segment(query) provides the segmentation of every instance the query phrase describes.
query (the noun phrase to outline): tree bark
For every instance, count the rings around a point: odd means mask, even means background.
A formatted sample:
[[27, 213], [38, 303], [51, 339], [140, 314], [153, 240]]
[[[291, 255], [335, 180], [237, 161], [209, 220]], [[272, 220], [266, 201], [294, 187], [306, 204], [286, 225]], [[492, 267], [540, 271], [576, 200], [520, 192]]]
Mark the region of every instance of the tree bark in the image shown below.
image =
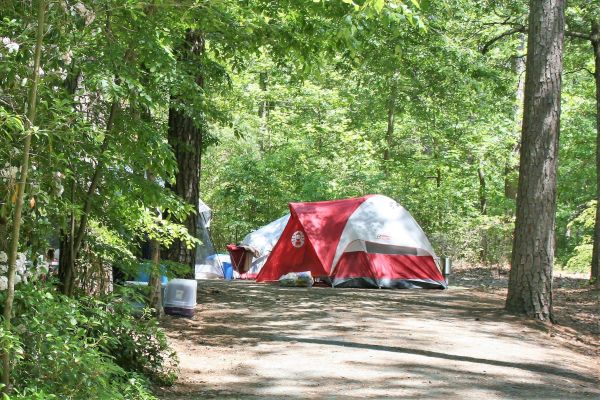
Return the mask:
[[0, 251], [6, 252], [8, 246], [8, 220], [9, 222], [8, 215], [8, 203], [10, 196], [9, 197], [10, 189], [6, 194], [5, 198], [0, 198], [0, 201], [4, 201], [7, 203], [0, 204]]
[[391, 150], [393, 138], [395, 122], [396, 101], [398, 89], [398, 74], [399, 73], [395, 72], [391, 79], [390, 90], [390, 94], [388, 99], [387, 110], [387, 128], [385, 138], [385, 147], [383, 156], [384, 164], [384, 170], [387, 174], [388, 169], [387, 166], [387, 161], [389, 161], [391, 157]]
[[[17, 194], [13, 220], [13, 226], [8, 256], [8, 285], [6, 299], [3, 312], [3, 328], [6, 333], [10, 333], [14, 297], [15, 293], [14, 289], [16, 270], [16, 261], [18, 252], [24, 192], [28, 174], [29, 164], [30, 149], [32, 137], [32, 129], [36, 117], [37, 91], [39, 80], [39, 73], [41, 61], [41, 53], [43, 41], [45, 20], [46, 4], [45, 0], [40, 0], [38, 6], [38, 14], [36, 40], [32, 78], [32, 84], [29, 94], [28, 103], [27, 118], [25, 122], [25, 136], [22, 161], [20, 172], [19, 181], [16, 188]], [[10, 374], [11, 370], [10, 359], [10, 351], [3, 348], [2, 359], [3, 368], [2, 371], [2, 380], [3, 386], [2, 390], [6, 395], [10, 390]]]
[[[162, 304], [162, 278], [161, 280], [162, 273], [160, 263], [160, 242], [155, 239], [150, 239], [151, 260], [152, 264], [148, 286], [149, 286], [149, 306], [155, 310], [155, 316], [160, 319], [164, 315], [164, 310]], [[155, 181], [155, 177], [151, 170], [147, 170], [146, 173], [147, 180], [154, 183]], [[149, 111], [144, 114], [145, 118], [150, 119]]]
[[486, 179], [482, 164], [478, 168], [479, 190], [480, 211], [482, 215], [487, 215], [487, 200], [486, 183]]
[[[174, 152], [177, 161], [178, 169], [175, 185], [170, 185], [171, 189], [187, 203], [193, 207], [194, 212], [190, 213], [184, 221], [178, 221], [186, 227], [190, 235], [197, 237], [197, 226], [199, 199], [200, 168], [203, 134], [200, 124], [192, 117], [175, 105], [173, 101], [169, 110], [168, 133], [168, 140]], [[165, 258], [177, 262], [189, 265], [192, 269], [191, 274], [193, 277], [193, 270], [195, 263], [195, 248], [188, 249], [185, 243], [179, 240], [175, 240], [171, 247], [166, 251]], [[190, 57], [201, 55], [204, 51], [204, 38], [201, 32], [190, 30], [186, 35], [184, 54]], [[198, 86], [203, 87], [203, 75], [199, 71], [195, 79]]]
[[261, 153], [264, 153], [270, 146], [270, 135], [268, 127], [268, 118], [270, 106], [269, 102], [266, 97], [267, 93], [268, 77], [266, 72], [261, 72], [259, 75], [259, 86], [261, 90], [263, 97], [259, 104], [258, 115], [260, 118], [260, 132], [261, 136], [259, 140], [259, 145]]
[[156, 240], [152, 239], [150, 242], [152, 262], [152, 268], [149, 281], [150, 292], [149, 295], [149, 304], [155, 311], [155, 316], [160, 319], [164, 315], [164, 310], [162, 304], [162, 289], [160, 261], [160, 243]]
[[511, 312], [525, 315], [541, 320], [552, 320], [552, 270], [554, 258], [554, 240], [556, 197], [556, 176], [560, 119], [561, 76], [563, 65], [564, 17], [565, 0], [530, 0], [527, 65], [526, 71], [523, 124], [521, 146], [516, 220], [506, 309]]
[[590, 279], [593, 283], [600, 284], [600, 22], [594, 21], [592, 24], [592, 29], [591, 42], [594, 50], [595, 66], [594, 76], [596, 89], [596, 121], [597, 127], [596, 150], [596, 180], [597, 190], [596, 201], [597, 199], [595, 226], [594, 231], [594, 237], [592, 261]]
[[[487, 215], [487, 200], [486, 181], [486, 177], [481, 161], [477, 171], [478, 172], [479, 186], [479, 191], [480, 211], [483, 216]], [[483, 230], [481, 233], [481, 241], [480, 260], [485, 263], [486, 262], [488, 245], [487, 230]]]

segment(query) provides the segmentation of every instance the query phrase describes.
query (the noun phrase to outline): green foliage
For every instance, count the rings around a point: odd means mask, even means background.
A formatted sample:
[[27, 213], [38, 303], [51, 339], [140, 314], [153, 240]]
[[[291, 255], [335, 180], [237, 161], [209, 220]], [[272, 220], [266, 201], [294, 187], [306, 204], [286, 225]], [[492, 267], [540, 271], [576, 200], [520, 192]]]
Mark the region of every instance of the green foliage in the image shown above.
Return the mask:
[[[467, 244], [472, 247], [452, 250], [452, 254], [468, 255], [469, 259], [478, 259], [485, 233], [483, 229], [472, 230], [480, 224], [478, 167], [484, 168], [487, 181], [488, 212], [500, 221], [515, 205], [503, 197], [504, 165], [514, 144], [512, 87], [516, 82], [509, 67], [496, 65], [497, 58], [474, 53], [472, 39], [461, 40], [464, 28], [459, 22], [467, 18], [468, 5], [462, 5], [452, 12], [447, 8], [429, 10], [434, 32], [416, 29], [384, 10], [378, 18], [352, 15], [354, 50], [340, 49], [330, 56], [332, 62], [305, 76], [304, 80], [294, 80], [294, 72], [280, 67], [267, 55], [261, 54], [251, 66], [233, 79], [233, 91], [221, 101], [235, 109], [232, 126], [212, 125], [222, 142], [206, 152], [201, 193], [215, 211], [212, 233], [217, 246], [223, 248], [225, 243], [238, 241], [250, 231], [283, 215], [289, 201], [313, 201], [381, 193], [395, 198], [409, 210], [430, 234], [439, 237], [455, 237], [458, 232], [478, 233]], [[486, 243], [491, 262], [507, 259], [510, 225], [509, 217], [502, 230]], [[387, 123], [392, 101], [395, 123], [390, 135]], [[501, 235], [501, 244], [490, 243]]]
[[138, 372], [161, 384], [170, 385], [175, 381], [176, 355], [169, 349], [166, 337], [155, 319], [151, 317], [150, 310], [145, 310], [142, 316], [134, 319], [134, 313], [131, 305], [122, 299], [128, 297], [118, 290], [115, 293], [100, 299], [86, 298], [81, 301], [84, 308], [87, 321], [83, 326], [90, 337], [95, 338], [104, 353], [113, 355], [116, 364], [128, 371]]
[[39, 398], [84, 399], [88, 398], [109, 399], [153, 399], [148, 390], [148, 379], [165, 384], [173, 383], [175, 360], [156, 321], [146, 314], [142, 318], [134, 319], [132, 307], [116, 295], [103, 298], [91, 298], [71, 299], [54, 292], [47, 286], [26, 286], [17, 292], [15, 303], [14, 332], [19, 342], [18, 359], [14, 370], [16, 398]]
[[593, 241], [593, 236], [596, 213], [596, 201], [589, 201], [582, 209], [567, 225], [566, 241], [571, 250], [567, 253], [567, 257], [565, 265], [566, 269], [575, 272], [588, 272], [592, 261]]
[[[395, 198], [418, 219], [440, 254], [486, 264], [506, 263], [510, 256], [515, 200], [504, 190], [515, 180], [519, 131], [516, 60], [524, 54], [518, 34], [485, 45], [512, 27], [526, 24], [527, 2], [379, 0], [292, 1], [142, 2], [109, 0], [54, 2], [48, 8], [36, 123], [20, 250], [44, 255], [48, 242], [78, 227], [86, 212], [89, 222], [76, 266], [78, 272], [117, 266], [134, 274], [139, 268], [139, 244], [149, 238], [167, 247], [177, 238], [191, 247], [200, 243], [175, 222], [194, 210], [171, 192], [177, 164], [168, 140], [169, 107], [185, 112], [203, 131], [201, 196], [213, 209], [212, 235], [218, 250], [287, 212], [287, 202], [323, 200], [379, 193]], [[145, 381], [133, 372], [167, 383], [173, 379], [165, 340], [152, 319], [133, 320], [126, 304], [116, 298], [68, 300], [44, 289], [36, 293], [27, 289], [18, 296], [17, 333], [0, 332], [0, 341], [23, 358], [16, 360], [17, 381], [29, 385], [17, 388], [17, 398], [80, 398], [75, 391], [81, 388], [83, 398], [145, 398]], [[593, 62], [589, 42], [566, 40], [558, 195], [557, 236], [559, 262], [574, 270], [587, 270], [590, 258], [592, 201], [595, 197], [595, 116]], [[0, 30], [0, 251], [11, 223], [12, 200], [21, 150], [35, 30], [33, 2], [4, 2]], [[589, 2], [576, 0], [567, 10], [568, 29], [585, 32], [600, 10]], [[200, 54], [183, 53], [186, 32], [201, 28], [205, 51]], [[161, 262], [170, 274], [181, 275], [183, 266]], [[98, 275], [88, 275], [89, 287], [99, 286]], [[106, 126], [114, 103], [116, 112], [111, 130]], [[98, 186], [90, 192], [90, 181], [99, 172]]]
[[574, 248], [572, 255], [568, 260], [566, 264], [566, 269], [570, 271], [584, 273], [589, 271], [592, 260], [593, 250], [593, 244], [584, 242]]
[[441, 255], [473, 263], [482, 263], [486, 265], [506, 265], [509, 261], [510, 253], [512, 246], [512, 236], [515, 222], [510, 218], [499, 216], [480, 216], [480, 217], [458, 222], [454, 220], [448, 221], [448, 230], [443, 233], [434, 232], [429, 236], [433, 246]]

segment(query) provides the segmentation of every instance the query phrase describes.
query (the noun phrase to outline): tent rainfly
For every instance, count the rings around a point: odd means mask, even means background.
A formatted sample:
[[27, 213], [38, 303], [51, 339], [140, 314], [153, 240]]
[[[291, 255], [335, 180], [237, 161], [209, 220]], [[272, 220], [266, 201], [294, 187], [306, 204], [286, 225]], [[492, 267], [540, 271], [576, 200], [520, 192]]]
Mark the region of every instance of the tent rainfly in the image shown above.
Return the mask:
[[260, 282], [277, 281], [282, 275], [292, 272], [310, 271], [313, 276], [322, 278], [337, 287], [388, 288], [426, 288], [443, 289], [447, 286], [437, 264], [437, 257], [424, 232], [408, 211], [392, 199], [382, 195], [370, 195], [362, 197], [340, 200], [305, 203], [290, 203], [290, 219], [256, 279]]

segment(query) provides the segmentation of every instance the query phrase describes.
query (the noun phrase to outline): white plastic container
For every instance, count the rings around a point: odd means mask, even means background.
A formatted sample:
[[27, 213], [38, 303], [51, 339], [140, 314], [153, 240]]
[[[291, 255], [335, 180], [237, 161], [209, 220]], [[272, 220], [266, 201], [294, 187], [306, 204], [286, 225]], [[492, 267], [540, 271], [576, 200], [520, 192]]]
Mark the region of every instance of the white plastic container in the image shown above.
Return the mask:
[[165, 313], [171, 315], [179, 315], [189, 317], [193, 317], [197, 298], [197, 281], [188, 279], [173, 279], [167, 283], [164, 294], [163, 305]]

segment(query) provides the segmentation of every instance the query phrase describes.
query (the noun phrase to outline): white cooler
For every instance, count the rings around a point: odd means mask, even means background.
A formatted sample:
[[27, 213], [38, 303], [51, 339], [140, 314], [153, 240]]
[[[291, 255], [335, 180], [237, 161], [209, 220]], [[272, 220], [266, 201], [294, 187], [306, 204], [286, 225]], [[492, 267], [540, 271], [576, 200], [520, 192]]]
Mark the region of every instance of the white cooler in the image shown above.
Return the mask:
[[193, 317], [197, 296], [197, 281], [189, 279], [173, 279], [167, 283], [164, 294], [163, 305], [165, 313], [171, 315], [179, 315], [189, 317]]

